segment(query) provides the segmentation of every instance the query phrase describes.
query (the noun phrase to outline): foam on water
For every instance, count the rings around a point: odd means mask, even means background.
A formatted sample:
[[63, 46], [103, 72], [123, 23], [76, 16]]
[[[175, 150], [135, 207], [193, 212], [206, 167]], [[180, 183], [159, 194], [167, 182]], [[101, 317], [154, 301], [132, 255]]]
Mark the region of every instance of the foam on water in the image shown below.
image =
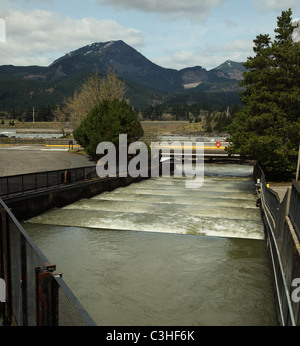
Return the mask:
[[[264, 235], [259, 210], [255, 205], [256, 200], [254, 192], [252, 179], [246, 176], [236, 177], [236, 170], [233, 176], [228, 175], [230, 170], [226, 167], [227, 176], [206, 176], [204, 186], [198, 189], [186, 189], [185, 184], [185, 178], [156, 178], [147, 180], [125, 187], [119, 188], [111, 192], [106, 192], [90, 199], [84, 199], [60, 209], [54, 209], [30, 220], [31, 223], [36, 223], [104, 229], [187, 234], [192, 234], [208, 236], [247, 238], [256, 239], [263, 239]], [[212, 171], [216, 170], [220, 171], [222, 167], [210, 167]], [[248, 176], [249, 167], [247, 167], [246, 172]], [[239, 171], [243, 170], [239, 167]]]
[[229, 237], [255, 239], [263, 239], [263, 234], [260, 221], [250, 219], [239, 219], [227, 218], [216, 216], [196, 216], [184, 214], [178, 215], [171, 214], [141, 213], [103, 212], [92, 210], [84, 210], [74, 209], [64, 210], [54, 210], [45, 215], [34, 218], [29, 222], [54, 225], [82, 227], [107, 230], [124, 230], [167, 233], [192, 234], [206, 236]]
[[[142, 181], [126, 187], [119, 188], [111, 192], [106, 192], [90, 199], [84, 199], [60, 209], [53, 209], [27, 222], [35, 223], [82, 227], [104, 230], [125, 230], [167, 233], [190, 234], [233, 238], [264, 239], [264, 234], [259, 209], [255, 206], [256, 200], [252, 179], [248, 177], [250, 168], [242, 166], [235, 170], [226, 166], [222, 176], [210, 175], [205, 177], [205, 184], [199, 189], [189, 189], [185, 187], [185, 178], [156, 178]], [[209, 171], [221, 173], [223, 166], [217, 165], [216, 167], [212, 165]]]

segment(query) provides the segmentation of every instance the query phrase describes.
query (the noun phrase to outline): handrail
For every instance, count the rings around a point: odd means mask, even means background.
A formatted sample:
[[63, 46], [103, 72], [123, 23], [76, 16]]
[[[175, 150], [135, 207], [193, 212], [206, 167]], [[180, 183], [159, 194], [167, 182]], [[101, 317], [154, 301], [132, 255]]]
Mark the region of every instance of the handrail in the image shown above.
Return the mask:
[[92, 166], [88, 166], [56, 170], [38, 172], [0, 177], [0, 197], [4, 198], [21, 195], [25, 193], [34, 192], [51, 188], [68, 184], [86, 181], [91, 179], [98, 178], [96, 169], [96, 165]]
[[273, 275], [276, 291], [279, 317], [282, 325], [299, 325], [300, 322], [298, 314], [295, 309], [295, 303], [292, 301], [290, 289], [292, 275], [296, 273], [295, 269], [299, 264], [299, 257], [296, 251], [293, 251], [293, 244], [296, 245], [296, 237], [299, 242], [299, 228], [297, 233], [297, 227], [300, 227], [300, 215], [299, 211], [300, 205], [300, 189], [297, 183], [293, 182], [292, 190], [290, 187], [281, 203], [278, 194], [267, 186], [264, 173], [258, 162], [254, 168], [254, 176], [259, 197], [263, 220], [264, 220], [266, 234], [270, 257], [271, 258]]
[[291, 195], [291, 200], [289, 212], [289, 216], [292, 222], [294, 228], [297, 234], [298, 239], [300, 239], [300, 188], [299, 184], [295, 181], [293, 181]]
[[5, 303], [0, 303], [0, 320], [5, 325], [32, 326], [51, 326], [62, 325], [85, 326], [94, 326], [96, 324], [71, 291], [61, 277], [62, 273], [56, 274], [52, 272], [56, 270], [56, 265], [49, 263], [49, 261], [33, 241], [1, 198], [0, 199], [0, 277], [5, 280], [7, 288]]

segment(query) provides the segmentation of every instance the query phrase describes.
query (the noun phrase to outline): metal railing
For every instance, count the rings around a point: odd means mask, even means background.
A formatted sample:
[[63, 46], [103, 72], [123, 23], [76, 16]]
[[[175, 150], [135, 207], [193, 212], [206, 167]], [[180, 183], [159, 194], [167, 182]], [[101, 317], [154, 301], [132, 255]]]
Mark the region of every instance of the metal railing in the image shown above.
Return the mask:
[[266, 179], [264, 173], [262, 173], [261, 178], [261, 184], [265, 199], [268, 207], [270, 211], [275, 222], [276, 223], [278, 218], [278, 214], [280, 206], [280, 199], [277, 193], [273, 190], [267, 187]]
[[300, 312], [299, 303], [295, 302], [291, 299], [292, 295], [292, 279], [299, 278], [300, 272], [300, 253], [299, 248], [300, 236], [299, 232], [300, 214], [300, 191], [299, 186], [294, 180], [292, 188], [288, 189], [281, 203], [276, 192], [267, 187], [265, 176], [260, 166], [257, 164], [254, 169], [254, 176], [255, 180], [260, 179], [259, 184], [260, 188], [259, 195], [262, 212], [273, 273], [274, 285], [277, 299], [277, 308], [279, 320], [281, 325], [290, 326], [300, 325]]
[[70, 290], [62, 279], [61, 274], [55, 274], [56, 265], [51, 264], [35, 244], [3, 201], [0, 198], [0, 275], [1, 281], [5, 283], [5, 298], [3, 302], [3, 292], [0, 292], [1, 301], [0, 302], [0, 319], [3, 325], [32, 326], [84, 326], [95, 325], [95, 323]]
[[300, 239], [300, 189], [299, 184], [295, 181], [293, 181], [292, 189], [291, 194], [291, 199], [290, 203], [289, 216], [299, 239]]
[[35, 192], [56, 187], [63, 186], [67, 184], [77, 183], [96, 178], [99, 178], [96, 171], [96, 165], [84, 167], [59, 170], [31, 173], [11, 176], [0, 177], [0, 197], [2, 198], [11, 197], [17, 195], [21, 195], [25, 193]]
[[[282, 218], [283, 217], [279, 217], [279, 213], [281, 205], [280, 199], [277, 193], [271, 189], [267, 187], [265, 175], [262, 169], [259, 164], [256, 164], [254, 168], [254, 176], [255, 180], [260, 179], [261, 186], [267, 206], [274, 220], [275, 224], [278, 224]], [[290, 219], [297, 234], [298, 239], [300, 239], [300, 188], [299, 184], [295, 181], [293, 181], [292, 185], [290, 201], [288, 211], [288, 215]]]
[[271, 213], [275, 223], [276, 223], [280, 206], [280, 199], [277, 193], [271, 189], [267, 187], [267, 185], [265, 175], [260, 165], [257, 163], [254, 167], [254, 176], [255, 180], [259, 179], [262, 191], [263, 192], [266, 203]]

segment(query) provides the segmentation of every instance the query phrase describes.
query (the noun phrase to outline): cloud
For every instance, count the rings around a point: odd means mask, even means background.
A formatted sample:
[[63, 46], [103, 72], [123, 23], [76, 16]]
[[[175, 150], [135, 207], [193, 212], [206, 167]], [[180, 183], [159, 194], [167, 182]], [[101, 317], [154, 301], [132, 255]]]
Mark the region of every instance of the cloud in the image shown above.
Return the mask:
[[199, 60], [201, 60], [198, 55], [195, 55], [195, 53], [191, 51], [179, 51], [167, 56], [165, 56], [158, 58], [153, 59], [153, 63], [154, 62], [159, 65], [166, 68], [171, 68], [179, 70], [188, 67], [196, 66], [199, 65]]
[[297, 10], [300, 10], [299, 1], [300, 0], [285, 0], [284, 2], [281, 0], [262, 0], [264, 1], [258, 0], [252, 0], [253, 4], [261, 11], [268, 11], [272, 10], [277, 11], [281, 11], [289, 9], [289, 8]]
[[300, 18], [296, 18], [293, 22], [293, 24], [295, 27], [294, 31], [292, 35], [292, 38], [294, 42], [300, 42]]
[[35, 10], [27, 12], [21, 12], [16, 10], [4, 11], [0, 9], [0, 17], [4, 19], [6, 24], [6, 43], [1, 43], [1, 48], [0, 65], [4, 64], [25, 65], [31, 64], [48, 65], [55, 59], [72, 50], [94, 42], [102, 42], [121, 39], [130, 45], [138, 47], [143, 44], [142, 36], [139, 30], [132, 28], [127, 28], [119, 24], [113, 20], [105, 19], [100, 21], [93, 18], [84, 18], [75, 20], [53, 12], [39, 10]]
[[245, 62], [249, 56], [253, 56], [253, 39], [238, 39], [225, 43], [222, 45], [207, 44], [205, 48], [203, 49], [202, 53], [204, 57], [208, 64], [207, 66], [214, 67], [222, 63], [228, 59], [233, 61], [240, 62]]
[[230, 28], [237, 27], [238, 25], [236, 22], [228, 18], [224, 18], [224, 22], [226, 26], [226, 27]]
[[6, 25], [4, 19], [0, 18], [0, 42], [6, 42]]
[[178, 0], [167, 1], [155, 0], [96, 0], [98, 4], [105, 5], [110, 5], [115, 7], [119, 9], [128, 10], [136, 10], [141, 11], [147, 13], [153, 13], [162, 15], [174, 18], [192, 18], [196, 19], [201, 20], [205, 19], [210, 13], [212, 8], [220, 5], [229, 0], [184, 0], [186, 1]]
[[210, 42], [205, 44], [202, 48], [195, 52], [191, 51], [181, 50], [162, 57], [152, 59], [152, 61], [161, 66], [168, 68], [173, 68], [179, 70], [187, 67], [200, 66], [209, 70], [221, 64], [227, 60], [230, 60], [238, 62], [245, 62], [249, 56], [253, 55], [253, 40], [235, 40], [230, 42], [219, 45]]

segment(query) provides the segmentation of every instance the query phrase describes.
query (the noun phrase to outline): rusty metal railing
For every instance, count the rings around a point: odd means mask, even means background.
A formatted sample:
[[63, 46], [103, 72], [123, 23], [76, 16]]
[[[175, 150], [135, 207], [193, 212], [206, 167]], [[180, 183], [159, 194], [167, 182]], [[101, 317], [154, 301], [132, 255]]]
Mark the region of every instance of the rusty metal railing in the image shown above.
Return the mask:
[[2, 292], [0, 292], [0, 319], [3, 325], [32, 326], [84, 326], [95, 325], [95, 323], [64, 282], [61, 273], [55, 273], [56, 265], [50, 263], [44, 255], [35, 244], [3, 201], [0, 198], [0, 272], [1, 284]]

